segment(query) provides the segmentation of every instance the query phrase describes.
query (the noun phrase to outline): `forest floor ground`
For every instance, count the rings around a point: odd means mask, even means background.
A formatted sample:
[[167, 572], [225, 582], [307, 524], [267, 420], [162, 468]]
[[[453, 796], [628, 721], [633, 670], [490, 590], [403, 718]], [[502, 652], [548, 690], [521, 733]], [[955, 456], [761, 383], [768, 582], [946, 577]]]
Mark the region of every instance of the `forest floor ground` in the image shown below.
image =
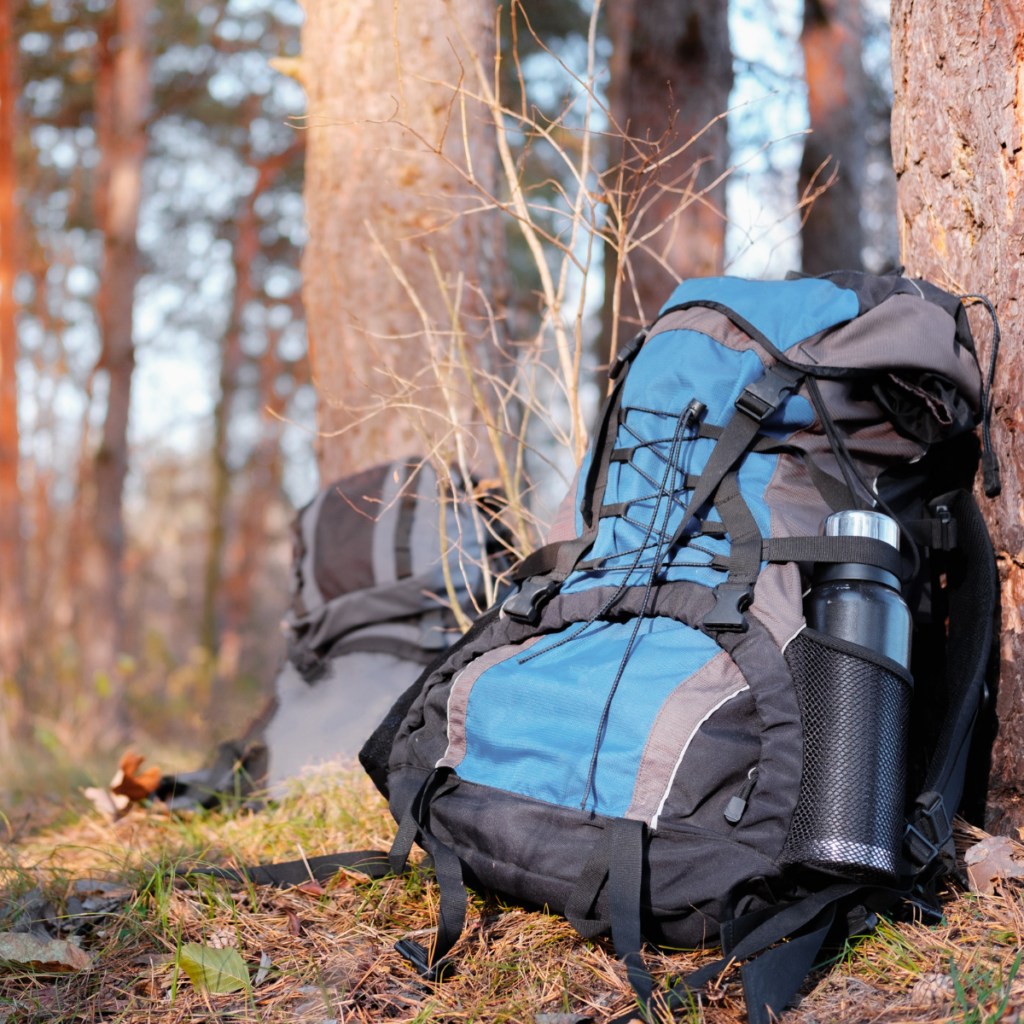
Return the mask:
[[[0, 970], [0, 1021], [165, 1022], [416, 1022], [507, 1022], [511, 1024], [602, 1024], [629, 1010], [633, 999], [609, 940], [583, 941], [562, 918], [473, 895], [465, 935], [455, 950], [459, 974], [437, 988], [425, 987], [393, 947], [398, 938], [427, 934], [436, 921], [439, 894], [428, 873], [372, 881], [356, 873], [341, 873], [327, 885], [277, 889], [203, 879], [167, 881], [172, 868], [186, 863], [245, 864], [314, 856], [349, 849], [388, 849], [395, 830], [385, 804], [367, 779], [356, 771], [324, 771], [304, 779], [287, 798], [257, 813], [241, 808], [172, 816], [157, 806], [136, 807], [115, 824], [93, 814], [3, 846], [2, 929], [9, 928], [26, 898], [47, 901], [59, 927], [73, 894], [105, 880], [123, 887], [107, 909], [73, 939], [92, 959], [79, 971], [55, 976], [7, 965]], [[882, 921], [875, 934], [848, 945], [810, 976], [796, 1005], [782, 1016], [787, 1024], [839, 1022], [1024, 1022], [1024, 972], [1016, 973], [1024, 940], [1024, 890], [1008, 881], [990, 897], [952, 889], [944, 894], [945, 921], [937, 926]], [[195, 987], [182, 966], [181, 952], [190, 942], [239, 952], [250, 976], [235, 993], [217, 994]], [[676, 1020], [710, 1024], [739, 1024], [746, 1019], [738, 973], [732, 968], [715, 988]], [[646, 959], [656, 977], [684, 975], [716, 955], [714, 951], [651, 952]], [[982, 835], [961, 829], [961, 849]]]

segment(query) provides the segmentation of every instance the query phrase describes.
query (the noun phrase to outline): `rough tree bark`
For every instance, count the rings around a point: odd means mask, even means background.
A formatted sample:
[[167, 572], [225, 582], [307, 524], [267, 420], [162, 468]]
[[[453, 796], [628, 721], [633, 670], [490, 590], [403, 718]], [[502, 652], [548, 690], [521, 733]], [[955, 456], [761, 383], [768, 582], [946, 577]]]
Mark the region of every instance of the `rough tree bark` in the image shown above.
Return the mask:
[[[80, 633], [84, 667], [90, 678], [107, 681], [110, 698], [96, 718], [98, 733], [113, 740], [125, 720], [114, 662], [119, 651], [122, 627], [120, 599], [124, 534], [122, 495], [128, 464], [127, 432], [134, 358], [133, 331], [133, 304], [139, 265], [136, 237], [143, 163], [147, 152], [146, 119], [151, 98], [147, 18], [150, 0], [118, 0], [111, 14], [104, 19], [96, 84], [96, 129], [102, 154], [96, 193], [97, 220], [104, 234], [104, 262], [97, 306], [102, 345], [97, 371], [105, 371], [109, 384], [102, 438], [91, 467], [92, 500], [89, 542], [84, 553], [81, 576]], [[101, 696], [108, 689], [100, 683]]]
[[[654, 143], [665, 138], [673, 150], [726, 111], [733, 80], [727, 0], [608, 0], [607, 19], [613, 50], [610, 66], [609, 101], [613, 118], [629, 137]], [[714, 275], [722, 271], [725, 235], [725, 185], [722, 181], [703, 201], [692, 203], [652, 244], [676, 273], [684, 278]], [[631, 257], [641, 308], [638, 312], [628, 279], [622, 284], [619, 341], [634, 335], [641, 320], [650, 322], [677, 282], [652, 255], [636, 250]], [[722, 118], [681, 154], [660, 168], [660, 179], [666, 182], [685, 175], [693, 164], [703, 161], [689, 187], [698, 192], [728, 168], [727, 119]], [[612, 289], [616, 267], [615, 251], [606, 245], [606, 286], [602, 362], [607, 362], [611, 337]], [[645, 225], [669, 220], [681, 198], [667, 192], [644, 217]], [[614, 143], [611, 162], [621, 159], [620, 143]]]
[[[24, 626], [22, 607], [23, 600], [21, 514], [21, 496], [18, 482], [19, 442], [17, 379], [18, 338], [13, 291], [18, 271], [20, 251], [19, 213], [16, 195], [18, 178], [15, 143], [17, 128], [17, 43], [13, 28], [14, 0], [0, 0], [0, 684], [16, 672], [22, 659]], [[0, 716], [6, 719], [12, 702], [4, 698]]]
[[[1024, 8], [1020, 3], [983, 3], [979, 0], [892, 0], [894, 104], [892, 122], [892, 152], [898, 180], [898, 210], [902, 257], [909, 275], [921, 275], [955, 292], [988, 294], [997, 309], [1003, 332], [994, 390], [993, 445], [1002, 467], [1002, 492], [996, 500], [985, 499], [978, 486], [978, 499], [994, 539], [1002, 585], [1002, 627], [997, 711], [999, 732], [994, 747], [986, 821], [988, 829], [1008, 833], [1024, 824], [1024, 516], [1024, 412], [1020, 400], [1024, 378], [1024, 321], [1022, 260], [1024, 253]], [[970, 315], [982, 362], [987, 368], [992, 334], [984, 309], [974, 306]]]
[[[464, 70], [467, 90], [478, 93], [474, 70], [454, 25], [456, 21], [486, 69], [493, 69], [493, 8], [481, 0], [310, 0], [302, 35], [303, 60], [298, 75], [307, 89], [309, 124], [305, 190], [310, 237], [303, 256], [304, 295], [314, 379], [320, 396], [320, 468], [325, 482], [394, 457], [422, 450], [407, 410], [390, 409], [361, 423], [366, 410], [394, 391], [389, 372], [427, 383], [427, 344], [413, 302], [372, 240], [371, 228], [403, 272], [433, 320], [443, 329], [449, 322], [430, 258], [432, 252], [445, 276], [464, 271], [467, 280], [493, 296], [500, 269], [501, 248], [496, 216], [457, 214], [476, 203], [473, 191], [432, 147], [465, 166], [467, 151], [480, 188], [493, 194], [495, 179], [494, 133], [487, 111], [467, 97], [464, 137], [459, 99], [445, 83], [456, 84]], [[428, 387], [414, 398], [426, 408], [440, 408], [439, 396]], [[428, 432], [443, 429], [440, 417], [424, 414]], [[463, 305], [473, 302], [468, 288]]]
[[815, 201], [801, 231], [803, 272], [816, 275], [834, 269], [862, 269], [863, 234], [860, 222], [861, 198], [867, 149], [866, 136], [868, 114], [866, 80], [861, 58], [862, 22], [859, 0], [806, 0], [801, 41], [805, 59], [811, 134], [806, 136], [799, 181], [800, 194], [836, 176], [834, 183]]

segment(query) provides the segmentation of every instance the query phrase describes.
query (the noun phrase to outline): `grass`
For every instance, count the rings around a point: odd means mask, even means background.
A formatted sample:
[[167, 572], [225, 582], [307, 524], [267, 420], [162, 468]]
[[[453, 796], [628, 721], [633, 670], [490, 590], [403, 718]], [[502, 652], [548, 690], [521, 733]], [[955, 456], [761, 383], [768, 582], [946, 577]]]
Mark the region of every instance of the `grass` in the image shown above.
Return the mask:
[[[92, 815], [4, 847], [4, 896], [8, 902], [37, 885], [60, 908], [77, 878], [104, 878], [128, 883], [136, 894], [83, 939], [94, 965], [76, 975], [46, 976], [8, 969], [0, 973], [0, 1021], [194, 1022], [201, 1021], [274, 1022], [375, 1021], [533, 1024], [537, 1013], [575, 1013], [601, 1024], [631, 1009], [631, 992], [608, 940], [583, 941], [561, 917], [522, 909], [489, 895], [473, 895], [466, 933], [455, 951], [460, 973], [436, 989], [424, 985], [392, 948], [397, 938], [428, 933], [436, 922], [437, 890], [427, 873], [373, 882], [356, 873], [337, 875], [323, 894], [202, 880], [195, 885], [167, 880], [172, 867], [188, 862], [234, 864], [299, 858], [348, 849], [388, 848], [395, 829], [383, 802], [360, 772], [325, 771], [304, 778], [287, 798], [257, 815], [241, 807], [180, 817], [140, 807], [114, 825]], [[883, 921], [874, 935], [854, 944], [807, 980], [800, 1003], [784, 1015], [791, 1023], [961, 1021], [970, 1024], [1015, 1020], [1024, 1003], [1024, 982], [1019, 977], [1024, 921], [1024, 892], [1009, 883], [993, 897], [946, 892], [946, 920], [937, 927]], [[177, 962], [177, 952], [187, 943], [236, 946], [253, 973], [268, 956], [272, 963], [262, 984], [249, 990], [216, 996], [195, 988]], [[736, 970], [677, 1018], [692, 1024], [738, 1024], [746, 1019]], [[714, 951], [649, 952], [648, 963], [658, 978], [686, 973], [715, 955]], [[947, 1000], [923, 1006], [914, 986], [935, 976], [948, 985]], [[959, 837], [962, 846], [981, 836], [965, 828]]]

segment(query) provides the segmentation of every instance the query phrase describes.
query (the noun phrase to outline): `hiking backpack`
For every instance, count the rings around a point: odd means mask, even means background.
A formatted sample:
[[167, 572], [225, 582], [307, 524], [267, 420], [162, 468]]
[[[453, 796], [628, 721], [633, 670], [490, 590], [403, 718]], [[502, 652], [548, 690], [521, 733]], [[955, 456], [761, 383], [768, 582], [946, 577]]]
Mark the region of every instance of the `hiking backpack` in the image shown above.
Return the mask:
[[[932, 921], [942, 917], [928, 884], [956, 867], [950, 822], [961, 801], [974, 724], [981, 706], [998, 590], [992, 546], [971, 492], [979, 455], [974, 425], [984, 422], [986, 491], [998, 491], [997, 467], [987, 439], [993, 360], [984, 386], [963, 302], [924, 281], [840, 271], [824, 277], [765, 282], [726, 278], [688, 280], [677, 288], [653, 325], [624, 346], [610, 366], [611, 387], [588, 453], [545, 545], [516, 568], [517, 592], [489, 610], [403, 694], [359, 755], [400, 825], [392, 850], [319, 858], [316, 873], [357, 865], [373, 876], [403, 872], [414, 841], [429, 853], [441, 892], [437, 933], [427, 946], [407, 938], [396, 946], [424, 979], [435, 981], [454, 968], [447, 956], [464, 928], [468, 884], [565, 915], [584, 938], [609, 931], [647, 1021], [682, 1005], [730, 963], [739, 962], [750, 1021], [763, 1024], [784, 1009], [825, 945], [872, 929], [878, 911], [905, 908]], [[807, 629], [802, 603], [816, 566], [854, 561], [901, 577], [914, 624], [912, 671], [870, 650]], [[720, 943], [724, 957], [687, 978], [655, 988], [640, 954], [643, 940], [680, 949]], [[822, 520], [836, 510], [877, 508], [900, 522], [901, 551], [871, 538], [821, 536]], [[821, 861], [811, 840], [846, 834], [854, 821], [859, 845], [879, 854], [873, 868], [844, 871]], [[306, 867], [300, 863], [248, 870], [255, 881], [302, 880]], [[858, 722], [868, 742], [838, 747], [830, 740], [838, 722]], [[823, 748], [849, 769], [830, 792], [820, 768]], [[868, 762], [878, 783], [869, 791], [852, 785]]]
[[[324, 487], [296, 516], [292, 525], [291, 603], [283, 622], [288, 652], [276, 677], [273, 697], [240, 740], [221, 743], [210, 768], [166, 778], [157, 794], [176, 810], [202, 803], [212, 807], [223, 795], [245, 795], [264, 786], [273, 797], [306, 766], [355, 756], [393, 703], [434, 659], [460, 635], [451, 609], [441, 562], [438, 485], [434, 469], [420, 459], [402, 459], [365, 470]], [[480, 547], [465, 501], [458, 501], [446, 516], [450, 575], [459, 602], [470, 614], [483, 595]]]

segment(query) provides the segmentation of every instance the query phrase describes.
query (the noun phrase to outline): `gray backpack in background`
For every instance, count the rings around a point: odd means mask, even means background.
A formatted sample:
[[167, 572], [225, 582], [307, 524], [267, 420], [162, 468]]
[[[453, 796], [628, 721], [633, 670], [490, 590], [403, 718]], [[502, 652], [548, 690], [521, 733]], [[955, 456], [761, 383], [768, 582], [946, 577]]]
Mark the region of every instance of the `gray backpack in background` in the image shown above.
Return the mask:
[[[274, 682], [274, 695], [242, 739], [220, 744], [213, 767], [165, 779], [157, 795], [175, 809], [215, 805], [223, 794], [243, 796], [262, 786], [279, 795], [290, 779], [309, 766], [354, 757], [402, 692], [460, 635], [448, 600], [441, 555], [438, 482], [433, 468], [418, 459], [404, 459], [365, 470], [324, 487], [292, 523], [291, 604], [283, 620], [288, 654]], [[482, 591], [481, 547], [468, 505], [462, 500], [446, 509], [449, 572], [460, 604], [471, 618]]]

